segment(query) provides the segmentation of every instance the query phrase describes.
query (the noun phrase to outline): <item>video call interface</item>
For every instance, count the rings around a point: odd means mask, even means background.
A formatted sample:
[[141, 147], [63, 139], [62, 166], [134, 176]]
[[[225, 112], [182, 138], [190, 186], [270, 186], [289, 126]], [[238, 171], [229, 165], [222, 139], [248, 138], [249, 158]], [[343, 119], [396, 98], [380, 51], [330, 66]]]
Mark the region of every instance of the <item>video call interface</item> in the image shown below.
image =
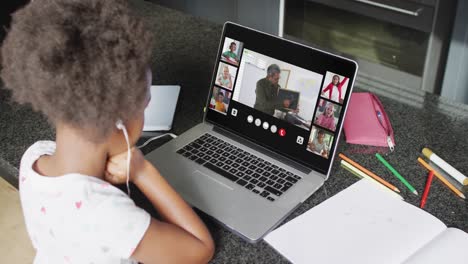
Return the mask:
[[[245, 120], [239, 120], [261, 133], [283, 137], [288, 133], [298, 132], [292, 136], [294, 146], [303, 150], [308, 155], [316, 155], [328, 160], [333, 144], [349, 81], [348, 77], [328, 71], [321, 73], [314, 72], [254, 51], [244, 47], [244, 43], [229, 37], [225, 37], [212, 90], [208, 108], [218, 114], [233, 118], [240, 118], [239, 109], [253, 109], [242, 115]], [[275, 121], [265, 119], [264, 114], [273, 117]], [[239, 103], [249, 108], [235, 107]]]

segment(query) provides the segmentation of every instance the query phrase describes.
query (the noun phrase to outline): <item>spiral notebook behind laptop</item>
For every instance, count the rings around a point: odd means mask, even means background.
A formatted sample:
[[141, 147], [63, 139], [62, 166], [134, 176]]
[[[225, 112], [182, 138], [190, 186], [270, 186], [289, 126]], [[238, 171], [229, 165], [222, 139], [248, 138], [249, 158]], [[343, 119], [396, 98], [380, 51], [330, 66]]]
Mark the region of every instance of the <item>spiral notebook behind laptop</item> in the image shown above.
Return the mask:
[[357, 70], [357, 64], [351, 60], [235, 24], [226, 22], [223, 31], [211, 83], [203, 122], [194, 127], [146, 156], [188, 203], [211, 216], [250, 242], [256, 242], [277, 225], [320, 187], [328, 177]]

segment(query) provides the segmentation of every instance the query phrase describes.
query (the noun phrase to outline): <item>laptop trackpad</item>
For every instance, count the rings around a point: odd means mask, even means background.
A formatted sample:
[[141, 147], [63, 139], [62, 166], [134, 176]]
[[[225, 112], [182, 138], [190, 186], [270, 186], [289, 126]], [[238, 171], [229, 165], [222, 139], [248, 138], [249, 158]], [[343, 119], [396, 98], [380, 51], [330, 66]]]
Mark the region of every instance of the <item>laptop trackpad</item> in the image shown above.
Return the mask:
[[186, 177], [189, 178], [189, 182], [185, 182], [183, 190], [181, 193], [186, 198], [189, 203], [208, 214], [215, 215], [219, 215], [219, 213], [224, 211], [229, 212], [230, 207], [226, 205], [231, 203], [219, 201], [224, 199], [229, 200], [233, 198], [229, 195], [233, 189], [232, 187], [224, 183], [218, 179], [200, 171], [197, 170], [192, 173], [192, 177]]

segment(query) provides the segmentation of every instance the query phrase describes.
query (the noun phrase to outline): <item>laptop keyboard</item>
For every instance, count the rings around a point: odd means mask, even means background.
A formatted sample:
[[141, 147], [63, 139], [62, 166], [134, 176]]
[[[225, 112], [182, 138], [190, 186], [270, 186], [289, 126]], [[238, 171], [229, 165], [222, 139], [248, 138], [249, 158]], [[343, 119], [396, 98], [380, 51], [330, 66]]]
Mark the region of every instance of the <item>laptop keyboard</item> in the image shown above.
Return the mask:
[[236, 183], [250, 191], [273, 202], [300, 180], [303, 178], [247, 152], [212, 135], [206, 133], [177, 151], [177, 153], [215, 172]]

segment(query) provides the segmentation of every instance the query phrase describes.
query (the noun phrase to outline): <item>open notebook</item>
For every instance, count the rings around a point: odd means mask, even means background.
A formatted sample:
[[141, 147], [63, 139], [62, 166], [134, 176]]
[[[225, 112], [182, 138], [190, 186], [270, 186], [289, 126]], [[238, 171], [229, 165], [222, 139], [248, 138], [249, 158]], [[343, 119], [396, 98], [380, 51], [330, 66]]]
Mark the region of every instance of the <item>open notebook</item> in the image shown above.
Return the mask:
[[285, 224], [265, 237], [265, 241], [293, 263], [370, 263], [374, 264], [399, 263], [423, 264], [434, 263], [468, 263], [468, 234], [458, 229], [448, 228], [439, 220], [430, 214], [412, 205], [398, 199], [380, 190], [367, 180], [363, 179], [298, 217]]

